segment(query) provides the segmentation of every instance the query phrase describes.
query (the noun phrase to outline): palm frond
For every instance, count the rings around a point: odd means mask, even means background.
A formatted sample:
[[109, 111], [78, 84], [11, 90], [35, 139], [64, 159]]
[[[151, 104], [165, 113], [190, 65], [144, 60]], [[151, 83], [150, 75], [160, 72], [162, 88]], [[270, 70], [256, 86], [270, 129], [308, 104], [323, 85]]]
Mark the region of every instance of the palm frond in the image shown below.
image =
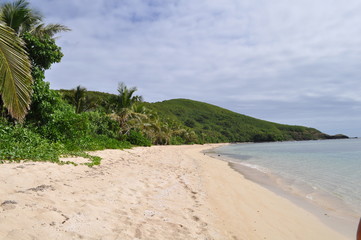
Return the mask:
[[31, 27], [42, 21], [42, 15], [37, 11], [33, 9], [29, 8], [29, 2], [25, 0], [18, 0], [12, 3], [6, 3], [1, 6], [0, 15], [0, 20], [4, 22], [8, 26], [12, 28], [19, 36], [26, 32], [30, 31]]
[[31, 100], [32, 87], [31, 66], [29, 59], [24, 48], [24, 44], [12, 29], [4, 25], [0, 24], [0, 94], [4, 105], [11, 116], [21, 122], [24, 118], [29, 108]]
[[45, 36], [46, 35], [52, 37], [59, 32], [70, 31], [71, 29], [63, 25], [59, 24], [50, 24], [46, 25], [43, 23], [39, 24], [37, 24], [34, 28], [30, 30], [30, 33], [36, 36], [41, 37]]

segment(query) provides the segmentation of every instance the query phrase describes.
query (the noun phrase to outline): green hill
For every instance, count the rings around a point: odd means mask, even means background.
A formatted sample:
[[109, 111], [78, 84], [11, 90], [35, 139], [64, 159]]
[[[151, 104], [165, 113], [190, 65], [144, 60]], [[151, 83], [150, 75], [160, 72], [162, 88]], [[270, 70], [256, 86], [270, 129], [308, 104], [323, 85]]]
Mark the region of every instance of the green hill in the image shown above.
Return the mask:
[[[341, 135], [330, 136], [321, 132], [316, 129], [302, 126], [295, 126], [275, 123], [258, 119], [241, 114], [233, 112], [229, 110], [206, 103], [185, 99], [173, 99], [160, 102], [152, 103], [143, 102], [146, 108], [158, 114], [164, 123], [175, 122], [181, 127], [194, 131], [198, 138], [198, 142], [210, 143], [221, 142], [255, 142], [278, 141], [303, 140], [331, 139], [338, 138], [347, 138], [347, 136]], [[87, 91], [87, 95], [95, 109], [111, 113], [113, 108], [113, 102], [117, 95], [92, 91]], [[73, 90], [58, 90], [66, 100], [72, 97]]]
[[184, 99], [175, 99], [148, 104], [148, 107], [157, 112], [160, 116], [178, 121], [195, 131], [199, 138], [203, 142], [252, 142], [275, 141], [300, 140], [310, 140], [334, 138], [315, 129], [301, 126], [294, 126], [279, 124], [258, 119], [237, 113], [206, 103]]

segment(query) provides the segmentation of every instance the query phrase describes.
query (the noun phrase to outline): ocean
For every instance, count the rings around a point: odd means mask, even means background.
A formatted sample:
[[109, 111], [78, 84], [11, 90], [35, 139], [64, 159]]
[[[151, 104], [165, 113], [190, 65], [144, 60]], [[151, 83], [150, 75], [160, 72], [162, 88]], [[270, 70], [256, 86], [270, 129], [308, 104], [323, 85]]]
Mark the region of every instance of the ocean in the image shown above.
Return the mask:
[[331, 140], [261, 143], [255, 143], [233, 144], [214, 149], [214, 154], [227, 159], [232, 167], [243, 173], [247, 178], [274, 189], [278, 188], [285, 192], [295, 195], [338, 215], [358, 219], [361, 215], [361, 139], [344, 139], [342, 140]]

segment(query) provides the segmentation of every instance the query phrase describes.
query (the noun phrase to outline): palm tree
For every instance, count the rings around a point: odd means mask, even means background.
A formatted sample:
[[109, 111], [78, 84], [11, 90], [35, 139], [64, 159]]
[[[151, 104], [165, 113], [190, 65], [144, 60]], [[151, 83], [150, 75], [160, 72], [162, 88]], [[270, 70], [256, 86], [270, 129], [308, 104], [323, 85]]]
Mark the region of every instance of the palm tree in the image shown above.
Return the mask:
[[12, 117], [22, 122], [29, 108], [31, 101], [32, 87], [33, 81], [31, 75], [31, 63], [28, 56], [21, 38], [26, 32], [40, 38], [45, 37], [52, 37], [57, 33], [61, 31], [69, 31], [67, 27], [57, 24], [44, 25], [42, 22], [42, 17], [40, 13], [33, 9], [29, 8], [29, 3], [25, 0], [18, 0], [12, 3], [6, 3], [0, 6], [0, 95], [3, 103], [0, 107], [4, 106]]
[[118, 90], [119, 94], [117, 100], [118, 109], [123, 110], [121, 109], [127, 108], [131, 108], [136, 102], [140, 102], [142, 101], [142, 97], [134, 94], [137, 90], [137, 88], [136, 87], [128, 88], [122, 81], [118, 86]]
[[69, 102], [75, 106], [75, 111], [77, 114], [88, 111], [95, 107], [96, 107], [96, 105], [93, 100], [93, 99], [90, 98], [87, 93], [87, 89], [79, 85], [75, 88], [77, 89], [73, 89], [73, 96], [69, 96], [68, 98]]
[[84, 105], [86, 97], [86, 88], [84, 88], [79, 85], [74, 91], [74, 104], [76, 109], [76, 113], [81, 113], [83, 111], [84, 107]]
[[123, 134], [127, 134], [130, 130], [134, 128], [138, 128], [139, 124], [148, 116], [144, 113], [144, 109], [142, 106], [135, 104], [142, 101], [142, 97], [134, 94], [138, 89], [135, 87], [129, 88], [123, 83], [119, 83], [118, 88], [119, 95], [114, 99], [115, 110], [116, 114], [113, 114], [113, 118], [119, 122]]
[[12, 117], [16, 119], [20, 122], [22, 122], [28, 110], [31, 101], [32, 85], [33, 81], [31, 75], [31, 65], [29, 59], [25, 50], [23, 41], [18, 37], [12, 29], [0, 22], [0, 95], [4, 106]]
[[29, 33], [36, 36], [41, 38], [46, 35], [52, 37], [57, 33], [63, 31], [69, 31], [70, 29], [65, 26], [58, 24], [50, 24], [46, 25], [42, 22], [43, 16], [37, 11], [29, 7], [29, 2], [25, 0], [18, 0], [12, 3], [6, 3], [1, 6], [0, 15], [0, 20], [6, 23], [6, 25], [10, 27], [20, 36], [26, 33]]
[[124, 108], [119, 112], [117, 114], [113, 114], [111, 115], [114, 120], [118, 121], [121, 129], [121, 133], [124, 134], [128, 134], [130, 130], [134, 130], [134, 129], [142, 131], [145, 128], [149, 121], [149, 117], [145, 111], [139, 110], [144, 108], [139, 105], [135, 104], [132, 107], [128, 108]]
[[142, 97], [134, 94], [137, 89], [136, 87], [129, 88], [122, 82], [123, 83], [119, 83], [118, 88], [119, 95], [117, 96], [116, 103], [116, 111], [119, 117], [121, 127], [123, 128], [126, 124], [126, 122], [130, 119], [133, 112], [132, 107], [133, 107], [135, 103], [140, 102], [142, 101]]

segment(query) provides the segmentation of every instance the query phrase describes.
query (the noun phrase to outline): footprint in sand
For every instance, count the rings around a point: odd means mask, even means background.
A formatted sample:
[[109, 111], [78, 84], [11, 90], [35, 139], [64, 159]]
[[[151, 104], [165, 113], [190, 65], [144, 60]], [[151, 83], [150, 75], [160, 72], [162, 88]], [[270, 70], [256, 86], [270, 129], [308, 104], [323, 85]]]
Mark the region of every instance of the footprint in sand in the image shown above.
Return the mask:
[[55, 190], [55, 188], [51, 185], [41, 185], [34, 188], [29, 188], [28, 191], [32, 191], [37, 192], [41, 191], [42, 192], [46, 190], [56, 191]]
[[199, 217], [195, 216], [192, 217], [194, 221], [198, 222], [200, 219]]
[[17, 208], [16, 207], [17, 202], [12, 200], [7, 200], [5, 201], [0, 205], [3, 209], [4, 211], [9, 210]]
[[138, 227], [135, 232], [134, 238], [135, 237], [137, 239], [141, 239], [142, 237], [142, 233]]

